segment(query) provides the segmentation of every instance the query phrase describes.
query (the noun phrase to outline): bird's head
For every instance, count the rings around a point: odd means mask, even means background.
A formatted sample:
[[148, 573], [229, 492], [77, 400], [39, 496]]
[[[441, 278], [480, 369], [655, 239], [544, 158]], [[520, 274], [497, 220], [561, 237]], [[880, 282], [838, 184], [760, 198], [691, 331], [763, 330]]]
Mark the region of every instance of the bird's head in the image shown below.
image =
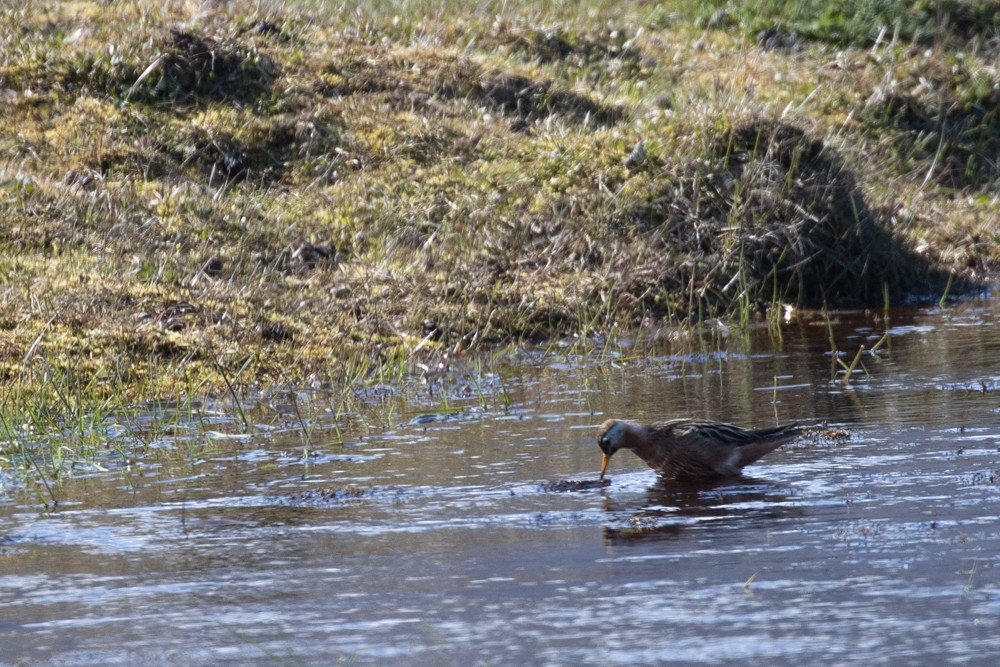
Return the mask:
[[618, 420], [607, 420], [598, 427], [597, 438], [598, 444], [603, 454], [600, 475], [600, 479], [603, 480], [607, 466], [613, 454], [620, 449], [624, 448], [626, 438], [632, 426], [629, 422]]

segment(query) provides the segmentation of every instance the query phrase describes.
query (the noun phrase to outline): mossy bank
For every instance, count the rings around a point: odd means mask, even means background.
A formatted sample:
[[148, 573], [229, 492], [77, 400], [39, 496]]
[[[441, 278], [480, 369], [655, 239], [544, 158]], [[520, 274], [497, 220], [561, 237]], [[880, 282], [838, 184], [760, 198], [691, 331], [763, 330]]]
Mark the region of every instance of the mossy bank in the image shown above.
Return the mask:
[[990, 3], [879, 3], [879, 11], [834, 13], [822, 3], [800, 2], [792, 14], [774, 9], [788, 3], [479, 3], [471, 14], [462, 3], [389, 3], [358, 9], [337, 3], [171, 2], [132, 1], [2, 4], [0, 167], [0, 375], [7, 386], [43, 383], [53, 377], [96, 394], [148, 397], [206, 388], [365, 376], [372, 369], [500, 343], [568, 336], [610, 335], [713, 317], [757, 318], [775, 306], [871, 306], [985, 286], [1000, 257], [997, 150], [1000, 145], [1000, 18]]

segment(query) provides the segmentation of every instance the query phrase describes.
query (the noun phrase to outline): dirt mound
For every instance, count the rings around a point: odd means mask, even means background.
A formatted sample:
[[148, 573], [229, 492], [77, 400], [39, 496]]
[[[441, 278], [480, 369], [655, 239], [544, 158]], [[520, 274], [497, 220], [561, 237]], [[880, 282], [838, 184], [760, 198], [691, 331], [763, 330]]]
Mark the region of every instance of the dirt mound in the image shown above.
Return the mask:
[[614, 124], [623, 119], [625, 113], [619, 108], [600, 104], [585, 95], [561, 89], [550, 81], [537, 80], [518, 74], [486, 70], [469, 61], [450, 57], [423, 57], [418, 63], [394, 54], [368, 54], [363, 57], [345, 59], [327, 66], [323, 94], [341, 96], [364, 95], [380, 97], [392, 107], [406, 109], [417, 107], [434, 110], [434, 100], [460, 101], [467, 100], [507, 116], [515, 116], [520, 120], [529, 121], [557, 115], [578, 123], [587, 121], [602, 125]]
[[881, 213], [870, 209], [850, 170], [833, 150], [792, 125], [767, 120], [748, 123], [727, 131], [714, 141], [704, 158], [682, 169], [666, 186], [632, 212], [632, 223], [638, 223], [667, 259], [663, 278], [691, 294], [691, 300], [717, 310], [779, 301], [808, 307], [873, 305], [883, 302], [883, 284], [897, 298], [943, 279], [910, 253], [886, 230]]
[[852, 174], [831, 150], [796, 127], [779, 123], [753, 123], [735, 129], [716, 146], [717, 155], [725, 157], [727, 170], [720, 190], [733, 205], [725, 211], [727, 220], [737, 224], [729, 230], [732, 235], [728, 263], [743, 265], [749, 289], [761, 296], [777, 291], [780, 299], [817, 307], [825, 301], [841, 304], [878, 302], [882, 297], [882, 282], [899, 283], [907, 269], [901, 265], [900, 249], [881, 231]]
[[557, 27], [545, 30], [515, 27], [498, 20], [489, 33], [481, 37], [486, 45], [505, 47], [516, 53], [541, 63], [564, 62], [579, 67], [589, 67], [607, 64], [618, 67], [637, 68], [643, 57], [642, 51], [630, 39], [626, 30], [608, 29], [596, 32], [579, 32]]
[[191, 103], [202, 97], [218, 100], [229, 100], [245, 103], [251, 102], [270, 90], [277, 71], [274, 61], [253, 48], [243, 47], [235, 43], [222, 43], [210, 37], [172, 29], [161, 43], [161, 55], [138, 77], [130, 93], [131, 99], [144, 99], [151, 101], [166, 98], [176, 102]]
[[618, 109], [599, 105], [586, 96], [556, 89], [551, 83], [534, 81], [524, 76], [494, 73], [486, 76], [463, 91], [467, 95], [475, 97], [506, 115], [516, 114], [520, 119], [527, 121], [556, 114], [581, 122], [589, 118], [600, 124], [613, 124], [622, 119], [622, 113]]

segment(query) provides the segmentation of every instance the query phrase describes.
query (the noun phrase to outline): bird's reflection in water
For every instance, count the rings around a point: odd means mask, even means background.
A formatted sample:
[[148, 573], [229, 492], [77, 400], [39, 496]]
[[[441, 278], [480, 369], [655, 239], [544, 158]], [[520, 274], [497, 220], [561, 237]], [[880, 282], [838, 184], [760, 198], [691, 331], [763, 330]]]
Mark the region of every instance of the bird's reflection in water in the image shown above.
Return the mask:
[[674, 481], [659, 480], [640, 496], [624, 497], [606, 496], [603, 507], [613, 518], [603, 530], [604, 542], [610, 545], [625, 545], [639, 542], [672, 539], [709, 525], [731, 525], [735, 522], [754, 522], [799, 516], [803, 513], [803, 507], [788, 502], [790, 488], [773, 482], [747, 477], [741, 477], [712, 484], [685, 484]]

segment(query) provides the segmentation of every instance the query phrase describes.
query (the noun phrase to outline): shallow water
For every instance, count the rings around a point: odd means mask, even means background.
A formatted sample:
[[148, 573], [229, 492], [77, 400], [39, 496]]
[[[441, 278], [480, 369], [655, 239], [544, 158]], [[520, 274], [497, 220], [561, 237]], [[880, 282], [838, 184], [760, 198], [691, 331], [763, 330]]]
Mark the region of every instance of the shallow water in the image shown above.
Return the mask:
[[[413, 384], [368, 390], [352, 413], [333, 416], [335, 400], [321, 391], [255, 398], [252, 435], [240, 437], [238, 420], [223, 403], [199, 405], [194, 423], [169, 405], [109, 422], [109, 456], [62, 484], [57, 508], [41, 508], [7, 478], [0, 497], [0, 664], [583, 664], [747, 663], [764, 659], [770, 664], [997, 664], [1000, 649], [1000, 300], [892, 312], [888, 340], [847, 385], [831, 376], [830, 336], [823, 320], [798, 320], [784, 327], [779, 341], [763, 327], [744, 336], [718, 330], [665, 347], [615, 346], [601, 359], [562, 353], [516, 353], [486, 371], [473, 361], [447, 369], [432, 387]], [[593, 426], [609, 416], [650, 419], [681, 415], [717, 418], [759, 427], [792, 420], [848, 429], [849, 438], [814, 433], [767, 456], [739, 480], [700, 488], [664, 484], [626, 451], [612, 459], [607, 487], [592, 486], [600, 462]], [[844, 313], [832, 325], [848, 364], [861, 342], [871, 347], [888, 327], [875, 313]], [[173, 419], [169, 434], [145, 437], [143, 428]]]

